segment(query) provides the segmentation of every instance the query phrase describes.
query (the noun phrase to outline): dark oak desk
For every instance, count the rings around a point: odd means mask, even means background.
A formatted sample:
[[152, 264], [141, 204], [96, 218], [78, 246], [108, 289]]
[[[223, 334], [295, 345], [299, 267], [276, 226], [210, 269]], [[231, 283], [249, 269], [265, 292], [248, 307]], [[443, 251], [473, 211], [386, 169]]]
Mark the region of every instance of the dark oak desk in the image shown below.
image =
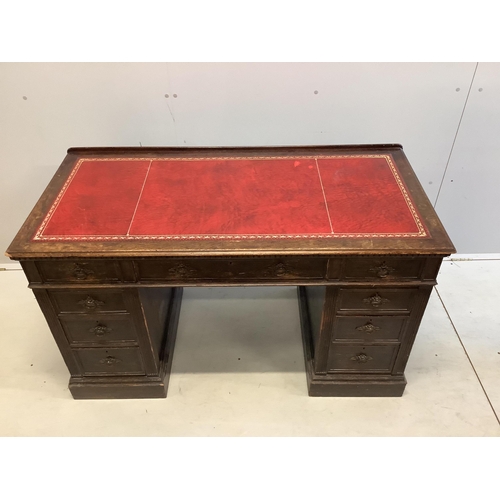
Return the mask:
[[166, 397], [182, 294], [184, 286], [297, 285], [309, 392], [310, 396], [401, 396], [407, 383], [403, 371], [443, 257], [455, 250], [399, 145], [249, 148], [72, 148], [6, 253], [20, 262], [71, 374], [69, 386], [74, 398], [119, 398]]

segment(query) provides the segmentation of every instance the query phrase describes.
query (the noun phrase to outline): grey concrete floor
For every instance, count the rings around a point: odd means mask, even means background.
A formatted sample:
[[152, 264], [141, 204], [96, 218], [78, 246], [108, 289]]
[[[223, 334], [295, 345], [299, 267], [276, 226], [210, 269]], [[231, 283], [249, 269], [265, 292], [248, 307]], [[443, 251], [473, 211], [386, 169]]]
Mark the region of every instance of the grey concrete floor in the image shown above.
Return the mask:
[[500, 436], [500, 318], [496, 311], [500, 298], [500, 260], [444, 261], [418, 335], [406, 371], [408, 385], [402, 398], [310, 398], [307, 394], [295, 288], [290, 287], [186, 288], [183, 303], [167, 399], [74, 401], [67, 387], [69, 375], [44, 319], [21, 271], [12, 270], [0, 272], [0, 419], [0, 436]]

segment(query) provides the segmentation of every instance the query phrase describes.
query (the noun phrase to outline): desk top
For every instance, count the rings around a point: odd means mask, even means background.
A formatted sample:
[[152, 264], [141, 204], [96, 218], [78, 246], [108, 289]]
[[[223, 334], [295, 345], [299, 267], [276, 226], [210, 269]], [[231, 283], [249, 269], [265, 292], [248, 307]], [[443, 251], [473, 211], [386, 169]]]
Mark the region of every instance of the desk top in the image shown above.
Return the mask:
[[37, 204], [7, 251], [11, 258], [30, 258], [84, 256], [89, 257], [202, 255], [315, 254], [363, 253], [450, 254], [455, 250], [399, 145], [368, 145], [362, 146], [273, 147], [269, 148], [72, 148]]

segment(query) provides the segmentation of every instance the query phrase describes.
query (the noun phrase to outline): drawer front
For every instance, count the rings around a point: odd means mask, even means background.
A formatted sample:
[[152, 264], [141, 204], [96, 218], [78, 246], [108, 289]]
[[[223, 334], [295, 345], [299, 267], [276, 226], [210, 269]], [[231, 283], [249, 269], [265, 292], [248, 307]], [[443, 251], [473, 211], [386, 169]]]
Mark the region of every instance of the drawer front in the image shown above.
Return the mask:
[[399, 348], [399, 344], [389, 345], [371, 345], [347, 344], [335, 343], [330, 346], [328, 361], [328, 371], [332, 372], [379, 372], [390, 373], [393, 367]]
[[421, 278], [423, 267], [425, 263], [425, 258], [390, 258], [392, 257], [366, 258], [361, 257], [359, 258], [353, 258], [345, 259], [341, 275], [341, 279], [348, 280], [365, 281], [363, 280], [378, 281], [407, 280], [417, 280]]
[[324, 279], [326, 276], [327, 258], [236, 258], [232, 259], [206, 258], [199, 259], [151, 259], [137, 260], [136, 263], [139, 280], [144, 282], [151, 281], [216, 281], [269, 281], [310, 279]]
[[60, 317], [59, 319], [62, 325], [70, 345], [78, 344], [101, 343], [124, 342], [137, 342], [137, 334], [133, 322], [128, 314], [121, 314], [109, 315], [101, 314], [97, 318], [85, 316], [83, 317]]
[[119, 261], [92, 260], [86, 261], [73, 261], [57, 260], [55, 261], [38, 261], [37, 266], [41, 277], [43, 281], [49, 283], [53, 282], [86, 283], [118, 282], [121, 278]]
[[74, 349], [73, 351], [78, 359], [83, 370], [84, 375], [98, 376], [105, 375], [144, 375], [145, 372], [139, 348], [86, 348], [84, 349]]
[[399, 313], [401, 314], [410, 312], [411, 306], [418, 289], [408, 289], [402, 288], [398, 289], [392, 288], [377, 288], [364, 288], [348, 289], [344, 288], [339, 291], [339, 295], [337, 309], [340, 312], [354, 312], [375, 313], [379, 311]]
[[49, 295], [57, 311], [61, 313], [70, 312], [84, 313], [119, 312], [126, 312], [127, 310], [123, 294], [121, 291], [111, 291], [99, 289], [89, 289], [87, 290], [72, 291], [64, 290], [51, 290], [47, 292]]
[[344, 317], [336, 317], [333, 329], [332, 340], [353, 340], [368, 341], [387, 340], [398, 341], [402, 336], [405, 325], [408, 320], [403, 317], [367, 316], [348, 316]]

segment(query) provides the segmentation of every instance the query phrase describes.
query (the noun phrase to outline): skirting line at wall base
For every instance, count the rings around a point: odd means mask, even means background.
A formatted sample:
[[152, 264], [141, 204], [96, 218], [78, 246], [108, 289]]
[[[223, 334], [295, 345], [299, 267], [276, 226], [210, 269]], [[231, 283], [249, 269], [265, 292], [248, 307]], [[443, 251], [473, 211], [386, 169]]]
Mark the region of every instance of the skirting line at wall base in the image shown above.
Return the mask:
[[19, 263], [15, 262], [13, 263], [0, 263], [0, 271], [20, 270], [22, 270], [21, 266]]
[[455, 254], [451, 256], [444, 259], [444, 260], [449, 261], [459, 261], [482, 260], [500, 260], [500, 253], [481, 253], [477, 254]]

